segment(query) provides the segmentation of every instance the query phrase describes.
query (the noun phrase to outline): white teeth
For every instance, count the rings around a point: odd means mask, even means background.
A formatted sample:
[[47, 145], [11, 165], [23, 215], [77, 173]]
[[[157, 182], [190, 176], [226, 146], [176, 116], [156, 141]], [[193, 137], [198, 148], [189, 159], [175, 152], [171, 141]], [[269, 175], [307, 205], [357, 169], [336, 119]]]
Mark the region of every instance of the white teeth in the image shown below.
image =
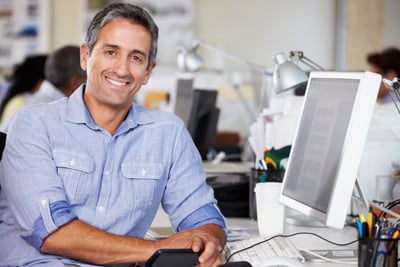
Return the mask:
[[122, 86], [126, 85], [126, 82], [119, 82], [114, 80], [108, 79], [110, 83], [112, 83], [114, 85], [118, 86]]

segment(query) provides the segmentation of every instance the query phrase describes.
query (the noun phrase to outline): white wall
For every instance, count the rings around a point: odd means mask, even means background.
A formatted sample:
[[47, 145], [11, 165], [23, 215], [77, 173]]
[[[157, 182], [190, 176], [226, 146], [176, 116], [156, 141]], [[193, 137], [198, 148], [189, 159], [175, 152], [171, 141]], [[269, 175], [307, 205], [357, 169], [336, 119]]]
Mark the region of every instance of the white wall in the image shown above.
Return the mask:
[[[250, 61], [269, 67], [273, 66], [272, 56], [279, 51], [288, 52], [292, 50], [303, 50], [305, 55], [313, 59], [326, 68], [334, 68], [336, 63], [336, 10], [338, 3], [345, 0], [253, 0], [249, 1], [239, 0], [193, 0], [195, 8], [195, 21], [194, 26], [197, 37]], [[65, 44], [75, 43], [79, 45], [83, 38], [84, 21], [86, 1], [78, 0], [45, 0], [51, 3], [51, 16], [50, 49], [54, 49]], [[376, 51], [390, 45], [400, 46], [400, 36], [397, 32], [400, 25], [400, 0], [371, 0], [374, 5], [384, 5], [384, 23], [382, 47], [376, 47]], [[359, 58], [359, 63], [355, 63], [360, 68], [365, 66], [364, 58]], [[224, 60], [218, 58], [211, 62], [215, 64], [223, 64]], [[357, 10], [362, 9], [363, 1], [359, 1]], [[356, 12], [363, 17], [363, 12]], [[375, 12], [382, 12], [380, 8]]]
[[[272, 56], [279, 52], [288, 52], [294, 50], [302, 50], [306, 56], [312, 59], [327, 69], [332, 69], [336, 67], [337, 48], [337, 15], [336, 11], [338, 3], [343, 0], [255, 0], [248, 1], [239, 0], [193, 0], [195, 11], [195, 17], [194, 30], [197, 37], [230, 53], [257, 64], [272, 68], [273, 64]], [[74, 43], [81, 44], [86, 1], [78, 0], [52, 0], [53, 10], [52, 18], [54, 26], [51, 35], [53, 49], [65, 44]], [[370, 0], [376, 5], [385, 5], [385, 14], [384, 31], [384, 38], [382, 47], [376, 47], [376, 51], [388, 45], [400, 45], [400, 35], [396, 33], [400, 25], [398, 13], [400, 9], [400, 0]], [[245, 134], [249, 123], [246, 113], [231, 88], [225, 88], [223, 94], [228, 97], [229, 109], [222, 111], [222, 127], [227, 128], [229, 124]], [[153, 89], [174, 90], [176, 69], [168, 67], [166, 72], [161, 63], [156, 69], [152, 78], [149, 83], [139, 95], [149, 88]], [[204, 55], [206, 64], [211, 67], [226, 70], [233, 70], [248, 78], [248, 72], [223, 56], [203, 49], [199, 51]], [[232, 77], [221, 75], [217, 76], [201, 75], [199, 87], [221, 87], [230, 85]], [[350, 65], [362, 69], [365, 65], [365, 58], [360, 56], [357, 62]], [[358, 2], [353, 0], [355, 5], [364, 5], [363, 0]], [[343, 67], [348, 56], [342, 55]], [[363, 16], [363, 12], [357, 12], [358, 15]], [[258, 91], [252, 95], [258, 97]], [[339, 40], [344, 44], [346, 40]], [[261, 85], [256, 83], [257, 88]]]
[[58, 48], [64, 45], [68, 45], [72, 44], [79, 45], [82, 43], [83, 39], [82, 33], [84, 28], [84, 22], [86, 5], [86, 1], [78, 0], [49, 0], [51, 3], [51, 7], [52, 31], [50, 35], [50, 42], [53, 50]]
[[385, 0], [386, 5], [385, 8], [385, 16], [384, 39], [384, 45], [387, 46], [393, 46], [400, 47], [400, 36], [399, 32], [400, 24], [400, 1], [396, 0]]
[[333, 68], [335, 61], [335, 0], [305, 0], [301, 1], [287, 0], [254, 0], [250, 1], [214, 0], [196, 0], [196, 27], [197, 37], [253, 62], [269, 67], [273, 66], [272, 55], [282, 51], [287, 53], [292, 50], [301, 50], [308, 56], [327, 68]]

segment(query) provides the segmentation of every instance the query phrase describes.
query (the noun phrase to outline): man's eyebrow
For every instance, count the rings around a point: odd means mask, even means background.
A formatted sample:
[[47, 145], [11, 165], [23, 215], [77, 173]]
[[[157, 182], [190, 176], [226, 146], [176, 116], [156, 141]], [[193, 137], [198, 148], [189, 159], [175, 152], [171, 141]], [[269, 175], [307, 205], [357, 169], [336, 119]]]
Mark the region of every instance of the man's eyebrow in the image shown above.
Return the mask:
[[138, 49], [134, 49], [131, 53], [132, 54], [139, 54], [147, 58], [147, 53], [144, 51]]
[[[145, 57], [147, 57], [147, 53], [144, 51], [139, 49], [135, 49], [131, 51], [130, 54], [140, 54], [144, 56]], [[103, 47], [105, 48], [109, 48], [118, 49], [118, 50], [122, 48], [118, 45], [112, 44], [104, 44]]]
[[103, 43], [102, 48], [107, 48], [120, 49], [120, 46], [112, 44], [104, 44]]

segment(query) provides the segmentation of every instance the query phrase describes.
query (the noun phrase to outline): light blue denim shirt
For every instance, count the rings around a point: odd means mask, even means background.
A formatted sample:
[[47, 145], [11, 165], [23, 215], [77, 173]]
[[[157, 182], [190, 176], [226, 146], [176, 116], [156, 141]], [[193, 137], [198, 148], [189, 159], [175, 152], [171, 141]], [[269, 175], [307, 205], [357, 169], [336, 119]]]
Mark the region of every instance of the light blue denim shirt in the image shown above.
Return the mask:
[[143, 237], [151, 224], [160, 204], [169, 216], [173, 228], [178, 231], [210, 223], [214, 223], [226, 228], [225, 221], [217, 207], [212, 190], [205, 182], [206, 176], [202, 169], [201, 158], [193, 142], [182, 121], [173, 114], [147, 109], [134, 104], [114, 136], [98, 126], [92, 119], [83, 101], [83, 85], [69, 98], [64, 98], [52, 103], [27, 106], [17, 113], [8, 130], [7, 142], [1, 163], [0, 222], [0, 266], [31, 266], [41, 262], [45, 266], [62, 266], [75, 261], [55, 256], [40, 254], [39, 249], [44, 239], [51, 233], [75, 218], [114, 234], [133, 237]]

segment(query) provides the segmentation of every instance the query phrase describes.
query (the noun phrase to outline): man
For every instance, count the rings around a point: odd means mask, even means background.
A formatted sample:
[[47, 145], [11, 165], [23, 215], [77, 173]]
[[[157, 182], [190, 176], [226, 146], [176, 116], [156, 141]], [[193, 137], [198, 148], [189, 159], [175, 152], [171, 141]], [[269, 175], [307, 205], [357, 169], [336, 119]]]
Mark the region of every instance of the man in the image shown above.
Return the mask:
[[41, 85], [38, 92], [32, 95], [28, 101], [29, 104], [34, 103], [45, 103], [53, 101], [66, 96], [70, 96], [80, 85], [86, 81], [86, 72], [80, 67], [80, 46], [68, 45], [60, 48], [51, 53], [47, 59], [45, 65], [45, 80]]
[[[190, 248], [196, 252], [202, 251], [199, 260], [199, 266], [218, 266], [221, 262], [221, 253], [225, 240], [225, 222], [216, 205], [212, 189], [206, 185], [200, 156], [181, 120], [169, 113], [146, 109], [133, 103], [135, 94], [148, 80], [156, 64], [158, 28], [146, 11], [136, 6], [121, 3], [107, 6], [95, 16], [89, 26], [85, 42], [81, 47], [80, 59], [82, 68], [87, 71], [87, 83], [79, 88], [69, 97], [47, 104], [29, 105], [19, 112], [11, 123], [1, 164], [0, 227], [0, 266], [61, 266], [70, 265], [77, 266], [102, 265], [144, 262], [159, 248]], [[169, 216], [172, 226], [178, 233], [164, 240], [150, 241], [143, 239], [156, 213], [160, 203]]]
[[[367, 55], [368, 70], [377, 73], [381, 74], [383, 78], [390, 80], [400, 76], [400, 50], [396, 48], [392, 47], [386, 49], [381, 52], [377, 53], [371, 53]], [[382, 83], [378, 95], [378, 103], [384, 104], [389, 103], [394, 103], [388, 89], [382, 81]]]

